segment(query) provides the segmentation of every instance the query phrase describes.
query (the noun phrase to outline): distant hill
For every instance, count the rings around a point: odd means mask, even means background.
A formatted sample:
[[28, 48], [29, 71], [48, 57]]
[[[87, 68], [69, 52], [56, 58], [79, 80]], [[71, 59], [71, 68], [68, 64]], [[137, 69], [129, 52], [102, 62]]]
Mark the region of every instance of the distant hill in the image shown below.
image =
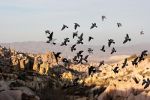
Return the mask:
[[48, 44], [44, 42], [38, 41], [40, 42], [29, 41], [31, 42], [21, 42], [5, 43], [0, 43], [0, 45], [5, 46], [5, 47], [14, 49], [18, 51], [29, 53], [44, 53], [48, 51], [53, 51], [58, 52], [58, 51], [62, 52], [62, 55], [66, 57], [71, 58], [75, 55], [75, 53], [80, 50], [84, 50], [85, 51], [84, 55], [88, 54], [87, 50], [89, 47], [93, 49], [94, 49], [94, 53], [89, 58], [90, 61], [99, 61], [104, 59], [108, 61], [109, 61], [109, 57], [111, 61], [112, 60], [112, 56], [114, 56], [116, 58], [117, 55], [124, 55], [122, 56], [126, 55], [139, 54], [142, 50], [146, 50], [145, 49], [150, 51], [150, 43], [146, 43], [133, 45], [129, 46], [115, 47], [117, 51], [118, 52], [112, 55], [110, 55], [111, 48], [106, 47], [106, 51], [105, 53], [101, 51], [100, 50], [101, 46], [94, 46], [82, 45], [78, 45], [77, 47], [77, 51], [76, 50], [73, 54], [70, 50], [71, 45], [65, 46], [54, 45]]

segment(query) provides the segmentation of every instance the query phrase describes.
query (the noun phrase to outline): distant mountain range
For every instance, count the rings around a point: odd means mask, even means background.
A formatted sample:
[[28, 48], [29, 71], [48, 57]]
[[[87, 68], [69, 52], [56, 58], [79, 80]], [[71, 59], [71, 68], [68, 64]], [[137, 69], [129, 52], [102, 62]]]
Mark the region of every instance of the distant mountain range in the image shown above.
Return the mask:
[[104, 59], [108, 61], [111, 56], [111, 60], [113, 55], [115, 58], [116, 56], [125, 55], [139, 54], [142, 51], [146, 49], [146, 50], [150, 51], [150, 43], [137, 44], [128, 46], [124, 46], [124, 45], [120, 47], [115, 47], [117, 51], [118, 52], [112, 55], [110, 55], [111, 48], [106, 47], [106, 52], [104, 52], [100, 51], [100, 50], [102, 46], [96, 46], [82, 45], [78, 45], [77, 47], [77, 51], [76, 51], [72, 53], [70, 50], [71, 45], [65, 46], [61, 46], [58, 44], [56, 45], [48, 44], [44, 42], [38, 41], [40, 42], [29, 41], [31, 42], [21, 42], [5, 43], [0, 43], [0, 45], [4, 46], [8, 48], [15, 49], [15, 50], [27, 53], [44, 53], [48, 51], [60, 52], [58, 51], [60, 51], [64, 57], [72, 58], [75, 54], [76, 53], [80, 50], [84, 50], [85, 51], [84, 55], [88, 54], [87, 50], [88, 48], [92, 48], [94, 50], [93, 53], [94, 54], [90, 54], [89, 59], [91, 61], [99, 61]]

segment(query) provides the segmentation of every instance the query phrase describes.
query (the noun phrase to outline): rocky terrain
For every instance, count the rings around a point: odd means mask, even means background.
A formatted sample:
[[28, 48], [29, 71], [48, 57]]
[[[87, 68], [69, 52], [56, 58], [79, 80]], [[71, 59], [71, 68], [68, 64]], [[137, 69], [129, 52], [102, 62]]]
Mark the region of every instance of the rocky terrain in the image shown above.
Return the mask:
[[[57, 62], [53, 52], [48, 52], [41, 54], [33, 54], [20, 52], [0, 46], [0, 100], [150, 100], [150, 88], [148, 83], [146, 88], [146, 85], [142, 84], [144, 79], [148, 79], [150, 74], [150, 55], [146, 56], [144, 60], [139, 63], [138, 66], [133, 66], [132, 61], [139, 55], [132, 55], [127, 58], [128, 64], [126, 67], [122, 68], [122, 63], [123, 65], [124, 60], [119, 61], [116, 63], [105, 64], [99, 67], [98, 68], [99, 63], [75, 64], [71, 62], [67, 65], [62, 62], [63, 57], [60, 57]], [[89, 75], [89, 67], [93, 65], [96, 69], [96, 72]], [[112, 70], [118, 65], [118, 72], [116, 73]]]

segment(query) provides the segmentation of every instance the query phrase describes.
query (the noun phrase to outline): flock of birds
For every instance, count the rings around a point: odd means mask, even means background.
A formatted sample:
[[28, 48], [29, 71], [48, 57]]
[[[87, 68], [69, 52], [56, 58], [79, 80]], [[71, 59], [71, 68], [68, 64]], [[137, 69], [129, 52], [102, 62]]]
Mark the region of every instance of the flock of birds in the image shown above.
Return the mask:
[[[72, 58], [74, 59], [72, 59], [75, 64], [81, 64], [86, 63], [88, 62], [87, 58], [88, 60], [89, 55], [85, 55], [84, 57], [83, 52], [85, 51], [81, 50], [76, 53], [76, 55]], [[79, 44], [84, 44], [83, 39], [83, 35], [84, 35], [83, 33], [79, 34], [78, 35], [78, 31], [74, 32], [73, 32], [72, 38], [74, 39], [77, 38], [77, 39], [76, 43], [71, 46], [71, 52], [73, 52], [77, 50], [76, 47]], [[141, 55], [137, 57], [132, 61], [132, 65], [134, 66], [138, 66], [138, 63], [142, 61], [143, 59], [144, 61], [144, 57], [147, 56], [147, 52], [149, 51], [145, 50], [143, 51], [142, 51]], [[54, 45], [56, 45], [54, 37], [53, 38], [54, 33], [49, 31], [50, 30], [46, 30], [45, 33], [48, 34], [47, 38], [49, 39], [45, 42], [48, 43], [50, 43]], [[115, 44], [115, 43], [114, 39], [108, 39], [108, 46], [109, 48], [112, 47], [110, 54], [115, 54], [113, 53], [117, 52], [115, 48], [111, 46], [114, 44]], [[68, 38], [64, 38], [64, 41], [59, 45], [62, 46], [67, 46], [70, 41], [70, 39]], [[91, 75], [91, 74], [96, 72], [96, 67], [92, 66], [90, 66], [88, 72], [89, 75]], [[130, 39], [129, 34], [126, 34], [126, 35], [122, 43], [125, 44], [126, 44], [126, 43], [131, 41], [131, 37]], [[149, 79], [145, 80], [144, 78], [142, 86], [143, 85], [145, 85], [144, 89], [145, 88], [146, 88], [150, 85], [150, 81]], [[124, 67], [128, 66], [128, 62], [127, 58], [123, 61], [122, 68], [126, 68]], [[54, 52], [55, 57], [57, 62], [58, 62], [58, 58], [60, 58], [60, 56], [61, 52], [57, 52], [57, 53]], [[118, 73], [119, 72], [119, 68], [118, 65], [113, 69], [111, 70], [115, 73]], [[76, 30], [81, 26], [78, 23], [74, 23], [74, 30]], [[66, 25], [64, 23], [61, 29], [61, 31], [65, 31], [63, 30], [70, 28]], [[67, 64], [70, 63], [70, 60], [66, 58], [65, 58], [61, 61]], [[89, 28], [91, 29], [96, 28], [98, 27], [96, 23], [92, 23], [91, 27]], [[93, 54], [93, 50], [92, 48], [88, 48], [88, 50], [87, 50], [89, 54]], [[102, 48], [100, 49], [102, 52], [106, 52], [105, 47], [105, 45], [102, 45]], [[95, 38], [91, 36], [88, 37], [88, 42], [92, 41]], [[118, 23], [120, 22], [116, 23], [116, 25], [118, 28], [122, 27], [122, 23]], [[102, 62], [101, 60], [98, 67], [102, 66], [103, 64], [104, 66], [104, 59]], [[107, 16], [101, 16], [102, 21], [105, 21], [106, 17]], [[144, 34], [143, 30], [139, 33], [142, 35]]]

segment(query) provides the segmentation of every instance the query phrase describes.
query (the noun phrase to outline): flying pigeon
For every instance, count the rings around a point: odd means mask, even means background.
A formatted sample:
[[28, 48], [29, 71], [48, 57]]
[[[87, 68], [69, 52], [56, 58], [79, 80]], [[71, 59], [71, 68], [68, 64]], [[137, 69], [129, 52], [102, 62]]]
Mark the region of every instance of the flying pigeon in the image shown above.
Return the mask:
[[122, 26], [122, 24], [121, 23], [117, 23], [118, 28]]
[[114, 40], [113, 39], [109, 39], [108, 42], [108, 47], [112, 46], [111, 45], [111, 44], [115, 44]]
[[93, 54], [93, 49], [89, 48], [88, 47], [88, 52], [89, 54]]
[[62, 31], [66, 28], [70, 28], [68, 26], [63, 24], [61, 31]]
[[88, 40], [89, 42], [93, 39], [95, 38], [92, 37], [90, 35]]
[[106, 18], [106, 16], [102, 16], [102, 20], [103, 22]]
[[56, 52], [58, 53], [53, 52], [57, 63], [58, 63], [58, 58], [60, 58], [60, 56], [61, 52]]
[[134, 65], [137, 66], [138, 64], [138, 58], [140, 57], [136, 57], [132, 62], [133, 67]]
[[104, 52], [105, 52], [105, 46], [104, 44], [100, 50]]
[[119, 71], [118, 67], [119, 68], [117, 63], [117, 66], [113, 69], [114, 73], [118, 73]]
[[130, 39], [128, 34], [126, 34], [125, 40], [123, 42], [124, 45], [126, 42], [131, 41], [131, 37]]
[[71, 51], [72, 52], [76, 50], [75, 46], [76, 48], [76, 44], [74, 44], [73, 46], [72, 44]]
[[62, 42], [60, 46], [64, 46], [63, 45], [67, 46], [67, 42], [70, 42], [69, 38], [65, 38], [64, 41], [65, 42]]
[[97, 27], [96, 23], [92, 23], [92, 26], [89, 28], [92, 29], [95, 27], [96, 29]]
[[127, 58], [126, 57], [123, 63], [122, 68], [126, 67], [127, 66], [128, 66], [127, 62]]
[[74, 32], [73, 33], [73, 40], [75, 36], [76, 38], [78, 35], [78, 31]]
[[81, 27], [80, 26], [78, 23], [74, 23], [74, 28], [76, 31], [77, 27]]
[[140, 34], [143, 35], [144, 33], [143, 29], [141, 32], [140, 30]]
[[113, 46], [111, 53], [112, 54], [117, 51], [115, 49]]
[[146, 81], [146, 79], [143, 79], [142, 85], [146, 85], [144, 87], [145, 90], [148, 86], [149, 88], [150, 83], [150, 79], [148, 77]]
[[101, 66], [104, 65], [104, 60], [100, 61], [98, 68], [99, 67]]

